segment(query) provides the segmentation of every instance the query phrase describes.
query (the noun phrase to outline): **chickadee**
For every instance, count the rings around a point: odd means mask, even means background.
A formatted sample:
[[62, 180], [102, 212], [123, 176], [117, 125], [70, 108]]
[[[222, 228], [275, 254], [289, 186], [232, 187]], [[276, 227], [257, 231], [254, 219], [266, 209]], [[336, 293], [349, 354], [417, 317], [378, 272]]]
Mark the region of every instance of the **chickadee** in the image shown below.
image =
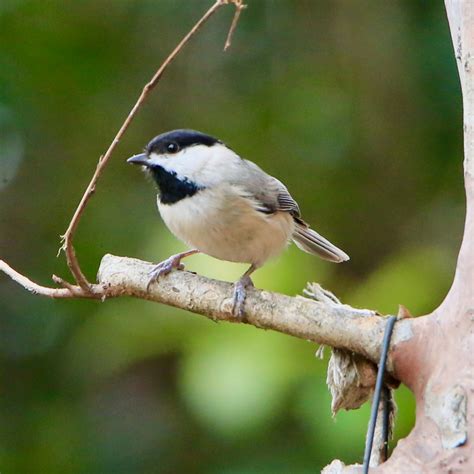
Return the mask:
[[247, 287], [253, 285], [250, 275], [270, 258], [280, 254], [291, 240], [302, 250], [333, 262], [342, 262], [349, 259], [347, 254], [310, 228], [302, 219], [298, 205], [281, 182], [266, 173], [253, 162], [243, 159], [221, 141], [198, 131], [183, 129], [164, 133], [151, 140], [143, 153], [131, 157], [126, 162], [139, 165], [151, 176], [158, 186], [157, 206], [162, 218], [172, 233], [193, 249], [172, 256], [157, 265], [151, 272], [148, 287], [161, 276], [167, 274], [174, 268], [183, 269], [182, 258], [200, 252], [222, 260], [250, 264], [249, 268], [234, 285], [233, 314], [242, 318]]

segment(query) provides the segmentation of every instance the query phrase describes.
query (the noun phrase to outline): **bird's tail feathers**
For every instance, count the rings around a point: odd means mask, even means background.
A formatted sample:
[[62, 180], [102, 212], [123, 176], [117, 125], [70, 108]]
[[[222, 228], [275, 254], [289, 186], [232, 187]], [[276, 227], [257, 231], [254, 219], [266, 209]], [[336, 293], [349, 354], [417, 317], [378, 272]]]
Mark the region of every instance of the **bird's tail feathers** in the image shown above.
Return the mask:
[[326, 260], [338, 263], [349, 260], [349, 256], [343, 251], [334, 245], [326, 239], [310, 228], [296, 221], [295, 231], [292, 237], [295, 244], [302, 250], [308, 253], [316, 255]]

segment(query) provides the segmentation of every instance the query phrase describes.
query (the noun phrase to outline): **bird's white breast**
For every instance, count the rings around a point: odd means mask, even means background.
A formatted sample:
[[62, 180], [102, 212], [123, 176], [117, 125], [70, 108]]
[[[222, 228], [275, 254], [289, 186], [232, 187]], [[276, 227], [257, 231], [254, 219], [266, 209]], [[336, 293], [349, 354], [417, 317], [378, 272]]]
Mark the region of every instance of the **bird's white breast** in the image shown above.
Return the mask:
[[162, 204], [158, 199], [158, 209], [164, 221], [173, 234], [190, 246], [216, 258], [235, 262], [248, 263], [260, 266], [269, 258], [277, 255], [283, 250], [290, 240], [294, 230], [294, 219], [286, 212], [277, 212], [273, 214], [265, 214], [256, 210], [254, 201], [245, 196], [245, 192], [237, 186], [226, 184], [202, 190], [193, 196], [170, 205]]

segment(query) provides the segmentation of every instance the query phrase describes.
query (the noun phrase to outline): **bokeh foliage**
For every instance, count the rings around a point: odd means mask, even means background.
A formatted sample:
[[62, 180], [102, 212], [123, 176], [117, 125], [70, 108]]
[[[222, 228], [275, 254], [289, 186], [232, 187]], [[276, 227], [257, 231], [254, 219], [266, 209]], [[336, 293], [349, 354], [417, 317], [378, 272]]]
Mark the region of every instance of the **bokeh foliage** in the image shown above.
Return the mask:
[[[463, 222], [462, 158], [460, 93], [442, 1], [249, 0], [228, 54], [221, 51], [233, 11], [230, 7], [217, 15], [170, 69], [120, 145], [83, 219], [77, 238], [77, 251], [86, 273], [92, 278], [105, 252], [157, 261], [182, 248], [157, 218], [152, 185], [123, 161], [156, 134], [177, 127], [195, 128], [213, 134], [284, 181], [301, 206], [304, 218], [353, 257], [344, 265], [327, 264], [291, 248], [256, 274], [256, 286], [290, 294], [299, 294], [307, 281], [316, 280], [349, 303], [394, 314], [401, 302], [417, 315], [430, 311], [443, 299], [452, 278]], [[220, 324], [160, 305], [123, 299], [101, 303], [84, 301], [50, 301], [31, 296], [0, 275], [0, 471], [7, 473], [215, 473], [234, 474], [315, 472], [336, 456], [347, 462], [361, 461], [369, 407], [332, 418], [325, 380], [326, 361], [315, 360], [313, 344], [249, 327]], [[2, 0], [0, 4], [0, 257], [38, 281], [46, 283], [52, 273], [67, 275], [63, 258], [56, 259], [59, 239], [98, 160], [151, 73], [212, 0], [125, 0], [111, 1]], [[189, 259], [187, 268], [220, 279], [234, 280], [244, 267], [199, 256]], [[397, 439], [406, 435], [414, 421], [413, 399], [403, 387], [398, 392]]]

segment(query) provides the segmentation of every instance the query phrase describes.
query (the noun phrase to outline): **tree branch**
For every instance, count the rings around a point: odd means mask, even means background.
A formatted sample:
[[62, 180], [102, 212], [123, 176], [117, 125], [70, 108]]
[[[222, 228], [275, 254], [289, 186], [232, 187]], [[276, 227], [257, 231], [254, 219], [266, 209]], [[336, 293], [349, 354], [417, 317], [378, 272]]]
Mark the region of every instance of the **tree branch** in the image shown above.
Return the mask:
[[474, 50], [474, 8], [471, 0], [445, 0], [445, 4], [448, 17], [456, 61], [462, 90], [464, 115], [464, 170], [466, 175], [470, 175], [470, 179], [474, 179], [474, 74], [473, 70], [474, 64], [474, 57], [471, 55]]
[[460, 80], [463, 101], [464, 141], [464, 173], [466, 196], [466, 218], [462, 245], [459, 254], [455, 278], [451, 289], [444, 303], [447, 305], [451, 304], [451, 300], [456, 301], [464, 300], [466, 308], [471, 308], [474, 303], [474, 293], [472, 289], [472, 276], [474, 272], [474, 130], [474, 3], [470, 0], [445, 0], [446, 8]]
[[[299, 296], [292, 297], [285, 295], [249, 287], [245, 304], [246, 317], [242, 320], [237, 319], [232, 315], [233, 293], [233, 284], [208, 278], [186, 271], [174, 271], [147, 289], [150, 271], [154, 265], [137, 259], [115, 256], [108, 254], [102, 258], [97, 278], [99, 283], [91, 285], [87, 291], [76, 285], [72, 285], [57, 277], [52, 277], [55, 282], [66, 287], [62, 288], [51, 288], [37, 284], [13, 269], [0, 259], [0, 270], [33, 294], [59, 299], [76, 298], [105, 299], [122, 296], [130, 296], [160, 303], [197, 313], [215, 321], [250, 324], [258, 328], [273, 330], [306, 340], [359, 354], [375, 363], [378, 363], [386, 320], [375, 311], [364, 309], [359, 309], [325, 298], [319, 301]], [[395, 351], [399, 345], [411, 339], [417, 320], [409, 318], [397, 321], [392, 338], [391, 350]], [[396, 376], [396, 369], [389, 353], [387, 370]], [[311, 294], [314, 293], [310, 283]]]
[[[265, 329], [270, 329], [310, 341], [356, 352], [375, 362], [379, 360], [381, 343], [386, 322], [385, 318], [370, 310], [353, 308], [343, 304], [316, 301], [299, 296], [293, 297], [256, 289], [249, 289], [245, 305], [246, 317], [243, 322]], [[152, 264], [135, 259], [110, 255], [105, 255], [102, 260], [98, 274], [98, 281], [105, 289], [107, 296], [127, 295], [162, 303], [203, 315], [215, 321], [241, 322], [231, 314], [233, 289], [232, 283], [213, 280], [185, 271], [175, 271], [151, 286], [148, 293], [146, 289]], [[412, 320], [402, 320], [397, 323], [392, 340], [394, 346], [410, 337]]]

